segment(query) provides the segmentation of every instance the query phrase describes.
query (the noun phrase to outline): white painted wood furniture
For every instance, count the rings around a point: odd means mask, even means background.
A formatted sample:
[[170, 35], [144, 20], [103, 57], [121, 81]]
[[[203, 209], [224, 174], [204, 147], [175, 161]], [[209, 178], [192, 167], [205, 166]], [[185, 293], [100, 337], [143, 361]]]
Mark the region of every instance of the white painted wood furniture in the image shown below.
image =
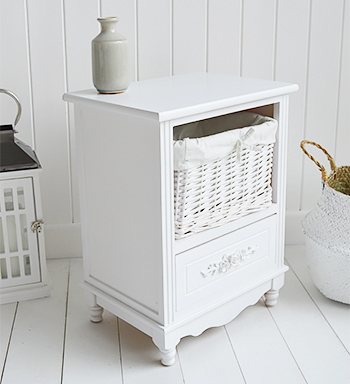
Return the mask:
[[46, 257], [44, 239], [39, 179], [40, 169], [0, 172], [0, 265], [1, 269], [0, 284], [0, 304], [44, 297], [50, 295], [46, 266]]
[[[255, 303], [265, 294], [266, 305], [274, 305], [284, 281], [284, 274], [288, 269], [284, 264], [284, 237], [288, 94], [297, 90], [297, 85], [269, 81], [203, 73], [196, 73], [143, 81], [132, 83], [126, 93], [117, 95], [101, 95], [92, 90], [64, 94], [64, 100], [74, 103], [80, 185], [84, 266], [84, 285], [91, 311], [91, 321], [101, 322], [103, 307], [150, 336], [160, 351], [163, 365], [171, 365], [175, 362], [176, 346], [183, 336], [198, 335], [208, 328], [227, 324], [246, 307]], [[251, 110], [277, 119], [279, 125], [275, 147], [272, 181], [273, 191], [273, 205], [268, 208], [215, 228], [178, 240], [174, 237], [173, 126], [238, 112], [243, 110]], [[235, 261], [229, 264], [220, 264], [225, 256]], [[245, 252], [248, 257], [238, 262], [235, 257]], [[204, 273], [213, 266], [216, 270], [210, 274]]]

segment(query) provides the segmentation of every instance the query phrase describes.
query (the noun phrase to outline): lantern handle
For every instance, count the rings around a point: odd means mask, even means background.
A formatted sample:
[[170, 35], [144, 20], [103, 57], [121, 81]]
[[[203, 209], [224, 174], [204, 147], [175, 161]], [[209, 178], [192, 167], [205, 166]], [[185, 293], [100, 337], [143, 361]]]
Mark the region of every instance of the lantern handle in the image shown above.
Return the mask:
[[16, 94], [8, 90], [4, 89], [0, 89], [0, 93], [4, 93], [10, 96], [16, 101], [18, 108], [17, 116], [16, 117], [14, 123], [14, 127], [16, 126], [19, 121], [19, 120], [21, 116], [22, 109], [20, 101]]

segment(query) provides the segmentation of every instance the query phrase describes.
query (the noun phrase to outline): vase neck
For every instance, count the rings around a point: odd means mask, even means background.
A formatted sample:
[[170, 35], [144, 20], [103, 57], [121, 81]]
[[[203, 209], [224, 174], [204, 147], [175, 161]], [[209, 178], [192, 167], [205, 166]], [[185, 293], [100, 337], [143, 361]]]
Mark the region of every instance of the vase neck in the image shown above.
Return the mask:
[[107, 17], [103, 18], [98, 18], [97, 20], [100, 22], [101, 26], [101, 32], [108, 32], [112, 33], [116, 32], [116, 27], [117, 23], [119, 20], [119, 18], [115, 17]]

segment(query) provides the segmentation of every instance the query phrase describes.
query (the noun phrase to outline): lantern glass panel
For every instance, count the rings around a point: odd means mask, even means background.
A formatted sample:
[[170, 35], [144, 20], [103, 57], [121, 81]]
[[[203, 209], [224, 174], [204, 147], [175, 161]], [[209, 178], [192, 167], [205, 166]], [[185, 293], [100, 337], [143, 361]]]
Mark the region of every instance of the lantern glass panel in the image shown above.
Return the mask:
[[1, 279], [7, 279], [8, 276], [7, 273], [6, 259], [5, 258], [1, 258], [0, 261], [1, 277]]
[[12, 188], [6, 188], [5, 190], [4, 188], [4, 193], [5, 209], [6, 211], [10, 211], [14, 210], [14, 208], [13, 193]]
[[14, 256], [10, 258], [11, 270], [12, 277], [19, 277], [20, 275], [20, 271], [19, 258], [18, 256]]
[[23, 258], [24, 264], [24, 268], [25, 274], [26, 276], [31, 275], [31, 269], [30, 260], [30, 256], [28, 255], [24, 255]]
[[0, 253], [5, 253], [4, 241], [3, 230], [2, 219], [0, 216]]
[[18, 251], [17, 238], [16, 227], [15, 216], [13, 215], [9, 216], [7, 216], [7, 229], [8, 233], [9, 249], [10, 252], [16, 252]]
[[25, 251], [29, 249], [28, 242], [27, 224], [26, 215], [24, 214], [20, 214], [20, 228], [21, 232], [22, 248]]
[[23, 187], [18, 187], [17, 190], [18, 203], [18, 207], [21, 211], [21, 209], [25, 209], [25, 204], [24, 191]]

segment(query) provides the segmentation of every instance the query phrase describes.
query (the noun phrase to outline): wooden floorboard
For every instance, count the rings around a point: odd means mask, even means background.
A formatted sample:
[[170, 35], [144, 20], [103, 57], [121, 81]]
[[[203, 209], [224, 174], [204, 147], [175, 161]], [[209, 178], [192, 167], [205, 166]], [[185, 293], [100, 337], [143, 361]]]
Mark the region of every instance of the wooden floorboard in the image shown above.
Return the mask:
[[52, 284], [52, 292], [51, 297], [41, 299], [19, 302], [16, 318], [3, 376], [2, 384], [55, 384], [60, 383], [62, 364], [67, 292], [67, 286], [69, 270], [69, 260], [57, 260], [48, 262], [48, 272], [51, 278]]
[[245, 378], [247, 384], [305, 384], [305, 380], [276, 325], [262, 299], [257, 304], [244, 310], [238, 317], [226, 326], [229, 336]]
[[303, 374], [308, 384], [344, 384], [350, 382], [350, 357], [348, 353], [318, 307], [315, 304], [293, 271], [291, 269], [286, 275], [285, 285], [281, 291], [279, 301], [277, 305], [269, 310]]
[[248, 308], [226, 326], [207, 330], [201, 336], [184, 338], [177, 347], [178, 355], [173, 367], [163, 367], [159, 360], [159, 352], [149, 337], [108, 312], [104, 313], [103, 322], [96, 324], [89, 322], [89, 314], [80, 284], [83, 278], [81, 259], [63, 260], [48, 260], [48, 266], [53, 288], [52, 297], [19, 303], [16, 311], [16, 303], [1, 306], [0, 315], [1, 349], [0, 356], [4, 374], [1, 384], [96, 384], [213, 384], [344, 384], [350, 382], [350, 306], [327, 299], [314, 287], [308, 274], [304, 246], [286, 248], [286, 258], [290, 268], [277, 305], [268, 309], [261, 300], [254, 306]]
[[150, 337], [144, 334], [122, 320], [118, 320], [119, 325], [122, 357], [123, 375], [124, 384], [139, 384], [143, 383], [162, 384], [182, 384], [183, 382], [180, 364], [177, 356], [174, 366], [165, 367], [160, 363], [159, 350], [153, 343]]
[[[0, 325], [0, 361], [1, 367], [4, 367], [5, 362], [12, 332], [12, 329], [14, 324], [17, 307], [17, 303], [11, 303], [9, 304], [5, 304], [0, 307], [0, 320], [1, 318]], [[2, 369], [0, 374], [2, 376]]]
[[82, 259], [73, 259], [71, 260], [66, 331], [62, 384], [96, 384], [101, 383], [101, 373], [103, 373], [103, 384], [118, 384], [122, 383], [122, 375], [119, 348], [119, 344], [117, 324], [117, 318], [105, 310], [102, 323], [93, 323], [90, 321], [89, 310], [84, 300], [83, 292], [80, 285], [83, 280]]
[[227, 384], [233, 383], [238, 384], [244, 384], [245, 382], [230, 342], [224, 327], [219, 327], [206, 330], [202, 335], [196, 337], [188, 336], [181, 340], [177, 348], [178, 353], [185, 381], [186, 384], [195, 384], [199, 383], [208, 384], [214, 383]]
[[350, 306], [326, 298], [313, 284], [307, 269], [306, 251], [305, 246], [286, 247], [286, 259], [299, 280], [306, 290], [327, 321], [339, 338], [349, 353], [350, 351]]

